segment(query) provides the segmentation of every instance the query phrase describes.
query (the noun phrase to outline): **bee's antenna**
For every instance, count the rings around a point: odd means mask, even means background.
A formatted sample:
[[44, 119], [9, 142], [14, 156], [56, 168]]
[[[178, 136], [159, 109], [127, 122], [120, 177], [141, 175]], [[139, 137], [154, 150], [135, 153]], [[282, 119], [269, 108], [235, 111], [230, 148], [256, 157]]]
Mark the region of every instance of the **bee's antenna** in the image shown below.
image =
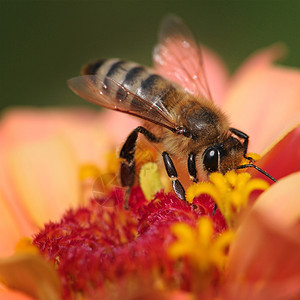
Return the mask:
[[253, 164], [243, 164], [245, 165], [241, 165], [236, 168], [237, 169], [242, 169], [250, 167], [253, 167], [254, 168], [263, 174], [270, 179], [275, 182], [277, 182], [277, 180], [265, 171]]

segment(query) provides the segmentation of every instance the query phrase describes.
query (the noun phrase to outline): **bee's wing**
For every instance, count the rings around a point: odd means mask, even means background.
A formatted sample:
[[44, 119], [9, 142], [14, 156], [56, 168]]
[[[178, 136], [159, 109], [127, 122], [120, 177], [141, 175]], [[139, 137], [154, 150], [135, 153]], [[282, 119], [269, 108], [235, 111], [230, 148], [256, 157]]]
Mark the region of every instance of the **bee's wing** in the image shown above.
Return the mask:
[[190, 31], [182, 21], [180, 18], [170, 15], [163, 20], [160, 31], [159, 40], [159, 44], [155, 47], [153, 57], [156, 71], [162, 76], [180, 85], [187, 91], [196, 96], [203, 96], [208, 99], [212, 99], [204, 70], [202, 54], [200, 49], [197, 45]]
[[76, 94], [85, 99], [106, 108], [130, 114], [163, 126], [173, 131], [179, 130], [180, 126], [176, 125], [175, 121], [171, 114], [167, 110], [159, 98], [159, 94], [155, 99], [145, 96], [139, 96], [126, 88], [122, 85], [109, 77], [105, 77], [105, 80], [98, 75], [84, 75], [68, 80], [68, 85]]

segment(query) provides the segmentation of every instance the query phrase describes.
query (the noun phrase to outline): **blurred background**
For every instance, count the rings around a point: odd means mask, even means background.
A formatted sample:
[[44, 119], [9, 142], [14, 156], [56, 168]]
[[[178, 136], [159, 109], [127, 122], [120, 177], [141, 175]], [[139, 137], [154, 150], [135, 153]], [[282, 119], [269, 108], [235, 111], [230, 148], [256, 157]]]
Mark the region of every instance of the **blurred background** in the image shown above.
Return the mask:
[[232, 73], [253, 51], [279, 41], [285, 43], [290, 51], [283, 63], [295, 67], [300, 67], [300, 1], [157, 1], [13, 1], [0, 1], [1, 46], [0, 93], [1, 97], [0, 111], [9, 106], [23, 106], [86, 105], [94, 107], [73, 94], [67, 87], [66, 80], [77, 75], [84, 64], [95, 59], [105, 57], [118, 57], [132, 60], [150, 66], [152, 62], [152, 50], [157, 40], [158, 27], [164, 15], [174, 13], [182, 17], [189, 26], [197, 39], [216, 51], [220, 54]]

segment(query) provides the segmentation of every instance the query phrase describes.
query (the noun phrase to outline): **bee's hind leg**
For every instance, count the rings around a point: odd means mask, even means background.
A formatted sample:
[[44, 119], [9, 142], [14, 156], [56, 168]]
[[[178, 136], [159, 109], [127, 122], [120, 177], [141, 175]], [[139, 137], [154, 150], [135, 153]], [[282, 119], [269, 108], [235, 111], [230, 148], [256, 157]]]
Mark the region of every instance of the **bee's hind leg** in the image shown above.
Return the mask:
[[157, 143], [161, 140], [152, 133], [142, 126], [139, 126], [131, 132], [127, 138], [120, 152], [119, 156], [122, 160], [120, 169], [120, 173], [121, 183], [123, 187], [128, 187], [127, 192], [125, 196], [125, 202], [124, 204], [125, 208], [128, 208], [128, 201], [130, 189], [133, 186], [136, 172], [136, 167], [134, 157], [136, 148], [136, 144], [138, 133], [142, 134], [151, 142]]
[[185, 191], [182, 185], [178, 179], [177, 178], [177, 172], [175, 167], [171, 158], [167, 152], [163, 152], [162, 154], [165, 167], [166, 170], [168, 175], [172, 182], [172, 186], [174, 191], [178, 198], [182, 199], [180, 200], [185, 200]]

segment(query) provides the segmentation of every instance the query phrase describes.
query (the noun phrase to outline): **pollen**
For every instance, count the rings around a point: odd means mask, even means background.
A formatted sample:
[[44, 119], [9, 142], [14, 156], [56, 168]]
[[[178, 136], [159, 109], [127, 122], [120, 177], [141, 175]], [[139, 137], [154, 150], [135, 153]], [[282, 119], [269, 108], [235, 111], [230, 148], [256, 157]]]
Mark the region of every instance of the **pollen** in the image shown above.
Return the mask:
[[136, 159], [136, 164], [139, 165], [145, 164], [147, 162], [152, 162], [156, 160], [156, 154], [151, 148], [147, 148], [146, 146], [143, 148], [137, 148], [136, 150], [135, 161]]
[[197, 223], [196, 228], [184, 223], [177, 223], [172, 225], [171, 229], [177, 240], [171, 244], [168, 250], [168, 253], [171, 258], [175, 260], [181, 258], [187, 258], [190, 264], [198, 270], [205, 273], [211, 270], [218, 269], [216, 270], [222, 271], [225, 265], [229, 246], [234, 237], [234, 233], [230, 230], [228, 230], [219, 235], [215, 235], [214, 230], [213, 223], [211, 219], [207, 217], [201, 217]]
[[163, 187], [162, 183], [160, 179], [160, 175], [158, 171], [158, 167], [156, 163], [150, 162], [148, 162], [141, 167], [139, 175], [140, 185], [143, 192], [147, 200], [151, 200], [156, 193], [163, 189]]
[[186, 197], [188, 202], [192, 203], [194, 198], [202, 194], [207, 194], [213, 198], [224, 217], [227, 223], [230, 228], [234, 227], [237, 217], [241, 210], [247, 206], [250, 194], [255, 190], [266, 190], [269, 186], [267, 182], [261, 179], [252, 179], [249, 173], [242, 173], [238, 174], [232, 170], [223, 175], [220, 173], [212, 173], [209, 178], [210, 182], [197, 183], [189, 187], [186, 193]]

